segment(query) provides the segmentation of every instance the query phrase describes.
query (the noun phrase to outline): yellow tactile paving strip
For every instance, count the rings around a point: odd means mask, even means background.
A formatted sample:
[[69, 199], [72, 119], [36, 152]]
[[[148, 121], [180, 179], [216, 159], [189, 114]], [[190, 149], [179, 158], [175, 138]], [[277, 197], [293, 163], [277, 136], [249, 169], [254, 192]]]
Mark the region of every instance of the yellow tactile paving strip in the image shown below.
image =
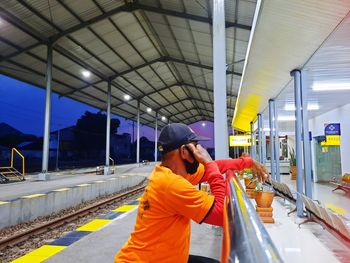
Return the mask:
[[113, 220], [101, 219], [96, 219], [76, 229], [78, 231], [88, 231], [93, 232], [98, 230], [104, 226], [112, 221]]
[[59, 188], [61, 189], [52, 190], [55, 192], [62, 192], [70, 190], [70, 188]]
[[80, 187], [85, 187], [91, 185], [89, 184], [80, 184], [76, 186]]
[[135, 208], [137, 205], [124, 205], [122, 206], [117, 208], [111, 211], [116, 212], [127, 212]]
[[0, 201], [0, 205], [6, 204], [10, 203], [8, 202]]
[[29, 253], [28, 254], [13, 261], [11, 262], [14, 263], [38, 263], [42, 262], [48, 258], [56, 254], [65, 248], [67, 247], [63, 246], [57, 246], [45, 245]]
[[341, 207], [339, 207], [331, 203], [326, 203], [325, 207], [326, 205], [326, 209], [327, 208], [334, 212], [335, 213], [339, 214], [340, 215], [345, 215], [345, 210]]
[[30, 199], [33, 198], [44, 196], [46, 196], [46, 194], [31, 194], [33, 195], [22, 196], [22, 198]]
[[[11, 262], [12, 263], [40, 263], [44, 261], [54, 255], [58, 253], [69, 245], [52, 245], [48, 244], [41, 247]], [[109, 223], [113, 221], [113, 219], [96, 219], [76, 229], [76, 231], [81, 231], [94, 232], [100, 229]], [[124, 205], [111, 211], [114, 212], [125, 213], [137, 207], [137, 205]], [[35, 194], [37, 195], [32, 195], [25, 197], [21, 198], [30, 198], [39, 197], [45, 194]], [[64, 191], [67, 189], [65, 188], [54, 190], [57, 191]], [[135, 200], [140, 201], [141, 197], [140, 197]], [[3, 203], [9, 203], [0, 201], [0, 205]], [[62, 240], [60, 239], [55, 241]], [[114, 213], [117, 214], [119, 213]]]

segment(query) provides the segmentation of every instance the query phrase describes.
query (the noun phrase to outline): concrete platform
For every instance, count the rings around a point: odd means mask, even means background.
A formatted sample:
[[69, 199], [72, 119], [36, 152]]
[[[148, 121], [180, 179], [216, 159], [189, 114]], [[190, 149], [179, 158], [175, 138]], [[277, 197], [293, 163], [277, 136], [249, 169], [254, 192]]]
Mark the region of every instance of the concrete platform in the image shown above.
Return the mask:
[[117, 192], [127, 188], [135, 186], [144, 181], [155, 164], [151, 163], [152, 164], [139, 166], [134, 164], [133, 165], [117, 166], [117, 174], [105, 176], [103, 175], [97, 175], [90, 170], [86, 169], [73, 171], [71, 174], [67, 171], [51, 174], [51, 180], [47, 181], [37, 181], [36, 176], [30, 176], [27, 181], [0, 185], [0, 228], [32, 220], [40, 216], [48, 215], [52, 213], [78, 204], [84, 201], [91, 200], [100, 196]]

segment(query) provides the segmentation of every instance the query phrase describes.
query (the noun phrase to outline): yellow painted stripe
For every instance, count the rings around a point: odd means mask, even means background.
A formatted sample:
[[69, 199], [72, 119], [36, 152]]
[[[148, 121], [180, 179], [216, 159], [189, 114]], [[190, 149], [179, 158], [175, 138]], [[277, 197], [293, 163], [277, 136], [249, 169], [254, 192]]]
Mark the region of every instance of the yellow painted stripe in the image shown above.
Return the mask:
[[95, 181], [95, 183], [101, 183], [106, 182], [102, 180], [98, 180], [100, 181]]
[[345, 215], [345, 210], [341, 207], [339, 207], [331, 203], [326, 203], [326, 208], [327, 208], [334, 212], [335, 213], [339, 214], [340, 215]]
[[59, 188], [61, 189], [52, 190], [56, 192], [61, 192], [71, 190], [68, 188]]
[[96, 219], [82, 226], [75, 230], [80, 231], [91, 231], [91, 232], [99, 230], [102, 227], [112, 221], [113, 220], [100, 219]]
[[124, 205], [122, 206], [117, 208], [111, 211], [116, 212], [127, 212], [135, 208], [137, 205]]
[[141, 197], [140, 197], [135, 200], [140, 201], [141, 201]]
[[80, 184], [76, 186], [82, 187], [85, 187], [91, 185], [89, 184]]
[[6, 204], [10, 203], [8, 202], [0, 201], [0, 205]]
[[57, 246], [45, 245], [11, 262], [16, 263], [37, 263], [42, 262], [52, 256], [56, 254], [65, 248], [67, 247], [65, 246]]
[[46, 194], [34, 194], [32, 195], [22, 196], [22, 198], [27, 198], [27, 199], [39, 197], [44, 196], [46, 196]]

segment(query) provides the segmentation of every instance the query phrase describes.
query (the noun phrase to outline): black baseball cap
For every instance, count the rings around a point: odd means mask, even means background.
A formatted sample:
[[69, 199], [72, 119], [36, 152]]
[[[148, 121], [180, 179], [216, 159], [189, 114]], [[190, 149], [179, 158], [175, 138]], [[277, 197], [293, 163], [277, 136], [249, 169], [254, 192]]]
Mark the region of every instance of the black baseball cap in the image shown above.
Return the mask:
[[184, 124], [180, 123], [172, 123], [165, 126], [161, 131], [159, 136], [158, 145], [158, 150], [164, 153], [169, 152], [176, 149], [185, 144], [196, 141], [206, 141], [211, 139], [207, 137], [199, 136], [188, 126]]

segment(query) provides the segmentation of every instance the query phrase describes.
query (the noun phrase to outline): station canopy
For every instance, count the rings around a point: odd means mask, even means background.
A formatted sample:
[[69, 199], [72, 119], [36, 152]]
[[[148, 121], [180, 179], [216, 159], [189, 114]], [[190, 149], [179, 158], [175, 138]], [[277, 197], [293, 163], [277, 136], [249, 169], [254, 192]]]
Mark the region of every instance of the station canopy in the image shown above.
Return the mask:
[[[45, 89], [47, 46], [53, 45], [53, 91], [61, 95], [87, 104], [102, 110], [106, 110], [108, 80], [112, 86], [112, 113], [130, 119], [135, 119], [137, 112], [137, 103], [140, 102], [140, 120], [144, 125], [154, 126], [155, 112], [173, 122], [181, 122], [189, 124], [199, 121], [213, 121], [214, 116], [213, 103], [213, 33], [212, 22], [213, 2], [209, 0], [155, 0], [133, 1], [103, 0], [16, 0], [1, 0], [0, 5], [0, 73]], [[241, 79], [256, 3], [250, 0], [225, 0], [226, 24], [227, 98], [228, 116], [231, 120]], [[130, 99], [126, 101], [124, 95], [129, 95]], [[148, 113], [147, 108], [153, 109]], [[165, 121], [159, 124], [164, 126]]]

